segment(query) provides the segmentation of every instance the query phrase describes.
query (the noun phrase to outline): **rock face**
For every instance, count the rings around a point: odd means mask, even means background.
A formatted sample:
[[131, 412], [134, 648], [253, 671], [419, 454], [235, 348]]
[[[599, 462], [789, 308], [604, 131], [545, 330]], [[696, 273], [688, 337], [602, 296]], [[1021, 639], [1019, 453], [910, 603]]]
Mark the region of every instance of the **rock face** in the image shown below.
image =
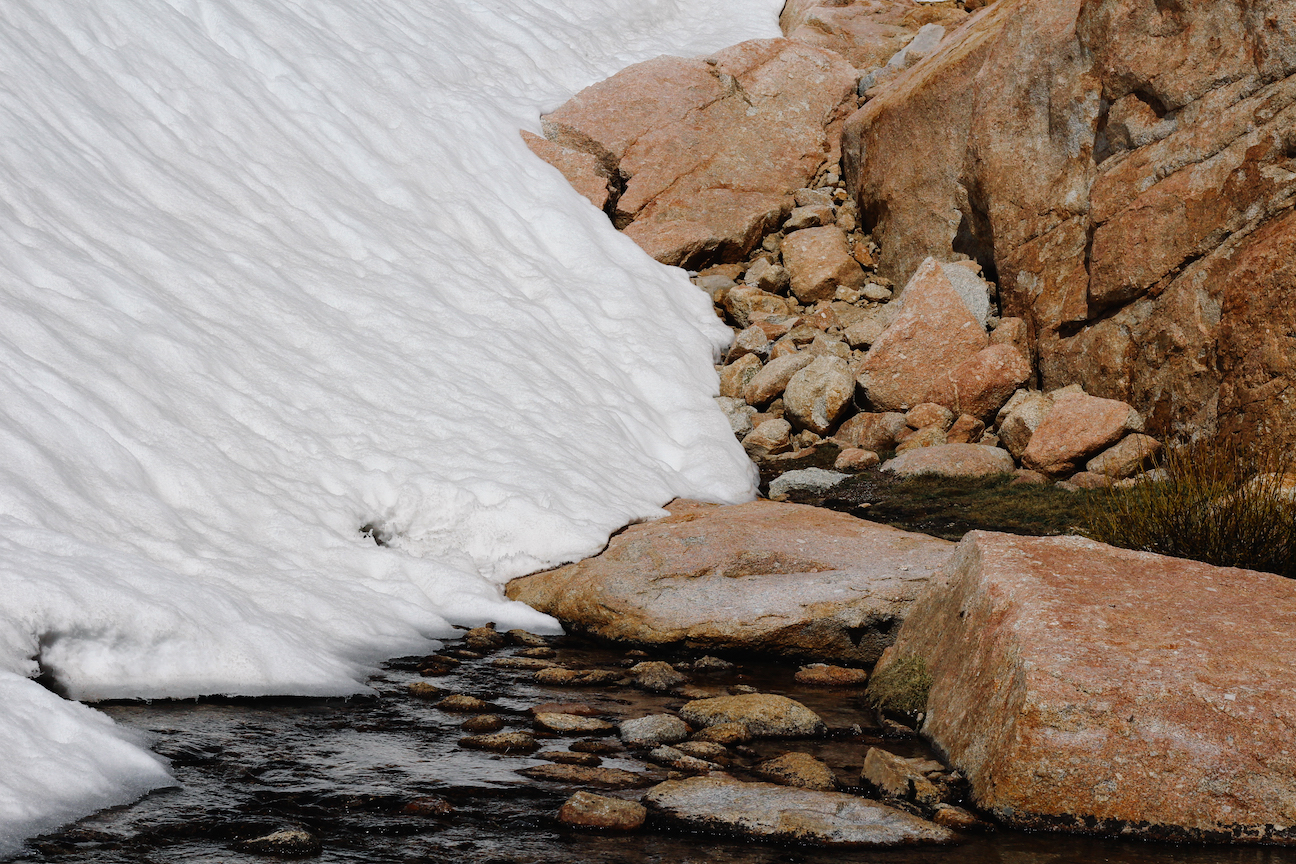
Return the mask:
[[898, 658], [919, 655], [932, 678], [923, 730], [970, 781], [975, 803], [1013, 826], [1151, 838], [1296, 843], [1296, 752], [1288, 747], [1296, 710], [1290, 671], [1296, 663], [1296, 582], [1271, 575], [1122, 550], [1075, 537], [1035, 538], [972, 531], [903, 625], [897, 642], [878, 665], [877, 675]]
[[746, 783], [722, 775], [663, 782], [647, 792], [643, 801], [653, 816], [689, 829], [710, 833], [726, 833], [771, 840], [830, 846], [892, 846], [908, 844], [949, 842], [954, 837], [948, 830], [880, 803], [842, 793], [802, 789], [765, 783]]
[[705, 649], [751, 650], [792, 657], [869, 663], [891, 642], [892, 629], [930, 575], [947, 558], [952, 544], [926, 536], [908, 533], [816, 507], [759, 501], [727, 507], [677, 501], [668, 506], [671, 517], [630, 527], [612, 538], [604, 553], [574, 564], [514, 580], [505, 588], [508, 596], [561, 619], [565, 624], [612, 641], [658, 645], [681, 643]]
[[547, 139], [564, 148], [593, 156], [622, 190], [610, 204], [616, 224], [660, 262], [696, 268], [710, 261], [739, 261], [767, 229], [776, 227], [793, 208], [792, 192], [807, 185], [835, 143], [838, 127], [847, 110], [854, 108], [855, 71], [841, 56], [800, 42], [777, 39], [744, 42], [704, 59], [661, 57], [630, 67], [580, 93], [542, 121]]
[[982, 325], [971, 312], [945, 276], [939, 264], [930, 259], [922, 263], [904, 289], [902, 310], [893, 322], [873, 344], [859, 366], [858, 381], [876, 411], [906, 411], [916, 405], [928, 402], [954, 408], [956, 397], [946, 372], [988, 346], [988, 337]]
[[924, 25], [935, 24], [951, 29], [967, 20], [967, 12], [944, 4], [918, 4], [903, 0], [789, 0], [781, 12], [780, 23], [783, 33], [788, 37], [840, 53], [859, 70], [867, 71], [886, 64], [893, 56], [901, 52]]
[[606, 208], [611, 196], [608, 173], [599, 160], [590, 154], [566, 148], [524, 130], [521, 135], [528, 147], [538, 156], [559, 170], [579, 194], [585, 197], [597, 208], [601, 210]]
[[1208, 431], [1217, 423], [1251, 441], [1296, 443], [1296, 401], [1290, 337], [1296, 318], [1290, 299], [1296, 281], [1296, 217], [1289, 205], [1296, 188], [1291, 132], [1296, 122], [1296, 11], [1291, 0], [1150, 5], [1140, 0], [998, 0], [947, 37], [937, 52], [906, 71], [862, 107], [846, 124], [843, 145], [846, 179], [858, 205], [862, 224], [881, 246], [880, 274], [901, 280], [928, 255], [948, 261], [958, 252], [975, 258], [998, 285], [1004, 314], [1025, 319], [1044, 390], [1078, 382], [1090, 393], [1129, 402], [1147, 417], [1153, 434]]

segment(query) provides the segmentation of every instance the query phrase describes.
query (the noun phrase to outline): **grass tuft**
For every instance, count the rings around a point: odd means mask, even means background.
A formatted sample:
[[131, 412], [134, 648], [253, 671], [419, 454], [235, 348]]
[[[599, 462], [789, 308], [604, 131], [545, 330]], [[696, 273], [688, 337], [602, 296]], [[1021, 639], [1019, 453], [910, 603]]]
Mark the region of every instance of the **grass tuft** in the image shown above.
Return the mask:
[[909, 715], [925, 712], [928, 695], [933, 680], [922, 657], [907, 653], [875, 671], [868, 683], [865, 698], [875, 708]]

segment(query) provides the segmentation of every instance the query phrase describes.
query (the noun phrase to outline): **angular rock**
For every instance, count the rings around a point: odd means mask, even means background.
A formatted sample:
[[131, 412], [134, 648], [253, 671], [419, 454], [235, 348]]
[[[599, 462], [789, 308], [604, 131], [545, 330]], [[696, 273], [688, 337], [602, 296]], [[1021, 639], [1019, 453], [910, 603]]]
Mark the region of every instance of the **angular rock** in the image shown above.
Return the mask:
[[825, 763], [806, 753], [790, 752], [762, 762], [752, 768], [753, 773], [769, 782], [792, 787], [830, 791], [836, 789], [837, 783], [832, 771]]
[[1087, 462], [1086, 468], [1088, 472], [1104, 475], [1117, 479], [1130, 477], [1149, 465], [1150, 461], [1160, 452], [1162, 444], [1149, 436], [1136, 433], [1128, 435], [1118, 443]]
[[735, 361], [723, 367], [720, 373], [720, 393], [722, 398], [742, 399], [746, 388], [750, 382], [763, 367], [760, 358], [754, 354], [746, 354]]
[[718, 507], [679, 500], [667, 506], [671, 517], [632, 526], [612, 537], [604, 553], [584, 561], [514, 580], [505, 588], [509, 597], [552, 615], [574, 628], [611, 641], [656, 645], [684, 643], [702, 650], [756, 651], [769, 654], [860, 663], [871, 663], [891, 640], [891, 629], [928, 577], [950, 552], [951, 544], [927, 536], [900, 531], [816, 507], [760, 501]]
[[747, 271], [744, 275], [744, 283], [757, 288], [762, 291], [777, 294], [785, 292], [790, 284], [790, 276], [787, 270], [779, 265], [771, 263], [768, 259], [761, 258], [757, 260]]
[[622, 741], [629, 747], [654, 747], [666, 744], [672, 744], [685, 740], [689, 734], [688, 726], [677, 717], [664, 714], [658, 714], [624, 721], [618, 726]]
[[576, 191], [601, 211], [607, 207], [611, 196], [608, 173], [599, 160], [590, 154], [566, 148], [524, 130], [520, 133], [528, 147], [539, 157], [560, 171]]
[[743, 447], [752, 459], [764, 459], [772, 455], [788, 452], [792, 448], [791, 438], [792, 426], [787, 421], [780, 419], [763, 421], [748, 435], [742, 441]]
[[793, 492], [800, 492], [819, 495], [824, 494], [848, 478], [848, 474], [816, 468], [808, 468], [785, 472], [770, 482], [769, 497], [772, 499], [784, 497]]
[[668, 663], [661, 661], [649, 661], [639, 663], [632, 667], [628, 673], [637, 686], [653, 692], [668, 692], [685, 684], [690, 680], [688, 676], [676, 670]]
[[972, 269], [963, 263], [941, 263], [942, 271], [971, 314], [985, 327], [990, 323], [992, 308], [989, 285]]
[[619, 769], [559, 764], [546, 764], [520, 769], [516, 772], [531, 779], [573, 785], [583, 785], [609, 789], [621, 789], [638, 788], [648, 785], [649, 779], [643, 775]]
[[884, 331], [883, 326], [873, 318], [864, 318], [848, 326], [843, 333], [846, 341], [852, 349], [867, 349], [879, 338]]
[[944, 372], [973, 356], [987, 346], [988, 340], [983, 325], [973, 316], [934, 260], [928, 258], [918, 269], [904, 290], [902, 312], [872, 346], [858, 368], [858, 381], [875, 409], [905, 411], [921, 402], [933, 402], [953, 408], [957, 398]]
[[746, 328], [756, 321], [757, 316], [764, 315], [784, 316], [790, 312], [791, 307], [786, 299], [753, 286], [743, 285], [729, 290], [724, 297], [723, 306], [730, 317], [740, 328]]
[[877, 802], [842, 793], [802, 789], [766, 783], [745, 783], [728, 777], [710, 776], [661, 783], [647, 792], [643, 802], [655, 817], [696, 832], [733, 834], [760, 839], [828, 846], [890, 846], [924, 843], [941, 843], [953, 840], [953, 835], [944, 828]]
[[905, 415], [906, 424], [916, 430], [938, 425], [941, 431], [948, 430], [952, 425], [957, 415], [946, 407], [933, 403], [922, 403], [910, 409]]
[[541, 729], [563, 735], [592, 735], [609, 734], [618, 728], [613, 724], [598, 718], [564, 713], [537, 712], [533, 715], [535, 724]]
[[876, 466], [880, 463], [880, 456], [874, 451], [857, 448], [849, 448], [841, 450], [834, 463], [834, 471], [843, 472], [860, 472]]
[[768, 356], [770, 345], [769, 340], [762, 328], [756, 325], [752, 325], [737, 334], [727, 357], [727, 361], [731, 362], [747, 354], [752, 354], [762, 359]]
[[935, 807], [940, 801], [940, 791], [914, 764], [917, 760], [911, 760], [878, 748], [869, 748], [860, 777], [874, 786], [885, 796], [911, 801], [925, 807]]
[[897, 412], [877, 413], [864, 412], [856, 415], [843, 423], [836, 433], [836, 439], [854, 447], [877, 452], [884, 452], [894, 450], [899, 437], [907, 428], [905, 414]]
[[835, 223], [835, 215], [833, 206], [816, 204], [808, 206], [799, 206], [793, 209], [781, 228], [785, 232], [793, 232], [805, 229], [829, 225]]
[[1065, 393], [1058, 396], [1031, 438], [1022, 458], [1024, 466], [1051, 475], [1071, 473], [1088, 458], [1117, 442], [1128, 433], [1142, 431], [1143, 421], [1136, 411], [1126, 403], [1079, 393]]
[[899, 657], [921, 656], [932, 677], [923, 731], [970, 781], [974, 804], [1014, 827], [1190, 841], [1295, 843], [1296, 753], [1287, 745], [1296, 719], [1296, 694], [1289, 685], [1296, 658], [1296, 583], [1276, 576], [1123, 550], [1076, 537], [1030, 538], [975, 531], [965, 536], [957, 553], [902, 627], [897, 644], [879, 664], [878, 674]]
[[796, 427], [823, 435], [833, 428], [851, 406], [854, 392], [854, 381], [847, 362], [840, 357], [824, 354], [814, 358], [810, 364], [793, 375], [783, 393], [785, 416]]
[[506, 630], [505, 636], [512, 644], [526, 648], [546, 648], [548, 644], [548, 639], [544, 636], [532, 633], [519, 629]]
[[782, 246], [784, 263], [791, 277], [791, 291], [803, 303], [832, 299], [839, 285], [855, 288], [862, 287], [866, 282], [863, 270], [851, 255], [846, 236], [837, 226], [827, 226], [794, 232], [785, 238]]
[[947, 443], [978, 443], [985, 430], [985, 423], [967, 414], [963, 414], [952, 425], [946, 435]]
[[997, 474], [1012, 474], [1016, 468], [1011, 456], [1007, 451], [998, 448], [971, 444], [946, 444], [911, 450], [884, 463], [881, 470], [892, 472], [908, 477], [928, 474], [949, 477], [979, 477]]
[[884, 65], [910, 41], [925, 24], [938, 24], [952, 30], [967, 19], [967, 11], [940, 3], [915, 4], [901, 0], [860, 0], [852, 3], [836, 0], [791, 0], [782, 8], [780, 24], [785, 36], [837, 52], [848, 59], [859, 70], [869, 70]]
[[1029, 362], [1014, 345], [991, 345], [954, 367], [948, 374], [956, 411], [986, 421], [990, 420], [1018, 389], [1028, 382], [1032, 372]]
[[814, 686], [833, 687], [862, 687], [867, 683], [869, 675], [865, 670], [824, 664], [812, 664], [799, 669], [794, 677], [798, 683]]
[[943, 446], [948, 443], [946, 433], [940, 425], [934, 425], [915, 431], [906, 437], [896, 447], [897, 454], [920, 448]]
[[998, 413], [998, 436], [1002, 444], [1015, 458], [1020, 459], [1025, 452], [1032, 436], [1052, 406], [1054, 400], [1050, 395], [1037, 391], [1018, 390]]
[[724, 723], [739, 723], [755, 738], [807, 737], [822, 734], [826, 729], [825, 724], [816, 714], [794, 700], [772, 694], [754, 693], [743, 695], [711, 698], [689, 702], [680, 711], [681, 718], [694, 727], [704, 728]]
[[717, 404], [725, 415], [733, 432], [741, 440], [754, 429], [751, 419], [756, 410], [748, 405], [740, 398], [721, 396], [716, 398]]
[[807, 353], [799, 353], [771, 360], [750, 379], [743, 392], [743, 398], [750, 404], [757, 407], [764, 407], [782, 394], [794, 375], [815, 361], [815, 357]]
[[636, 802], [596, 795], [586, 792], [577, 792], [563, 804], [558, 813], [559, 821], [574, 826], [620, 831], [633, 831], [643, 826], [647, 813], [646, 808]]
[[854, 101], [855, 72], [840, 56], [801, 43], [774, 39], [744, 42], [705, 58], [687, 59], [663, 56], [627, 68], [605, 81], [583, 90], [558, 110], [541, 119], [546, 137], [560, 145], [596, 156], [610, 175], [628, 178], [615, 206], [615, 221], [656, 260], [695, 269], [710, 261], [739, 261], [790, 211], [792, 192], [807, 185], [835, 137], [837, 123]]

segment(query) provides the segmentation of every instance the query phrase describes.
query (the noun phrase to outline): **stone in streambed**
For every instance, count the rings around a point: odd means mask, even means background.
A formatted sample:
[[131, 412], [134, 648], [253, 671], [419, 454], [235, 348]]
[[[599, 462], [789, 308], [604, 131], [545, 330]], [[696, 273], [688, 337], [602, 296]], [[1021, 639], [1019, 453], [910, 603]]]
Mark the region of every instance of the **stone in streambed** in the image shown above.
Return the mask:
[[469, 718], [460, 725], [461, 730], [475, 734], [497, 732], [504, 728], [505, 722], [503, 717], [493, 714], [480, 714]]
[[532, 676], [535, 683], [552, 686], [564, 686], [579, 687], [604, 686], [617, 683], [621, 680], [621, 674], [612, 670], [576, 670], [557, 667], [540, 669]]
[[689, 682], [689, 677], [673, 668], [670, 664], [662, 661], [647, 661], [636, 664], [628, 670], [628, 674], [638, 687], [653, 692], [669, 692]]
[[294, 827], [282, 829], [260, 837], [236, 841], [233, 845], [237, 851], [248, 853], [281, 857], [306, 857], [318, 855], [322, 850], [322, 845], [315, 835], [303, 829]]
[[547, 764], [520, 769], [516, 772], [531, 779], [565, 784], [594, 786], [599, 788], [616, 789], [638, 788], [647, 785], [649, 781], [644, 775], [619, 769], [575, 765]]
[[847, 479], [851, 475], [817, 468], [806, 468], [783, 473], [770, 482], [769, 497], [773, 499], [784, 497], [793, 492], [802, 492], [812, 494], [824, 494]]
[[541, 729], [563, 735], [580, 735], [609, 734], [617, 729], [615, 725], [595, 717], [582, 716], [574, 714], [562, 713], [537, 712], [533, 715], [535, 724]]
[[518, 731], [514, 732], [501, 732], [492, 734], [467, 736], [459, 740], [459, 746], [469, 749], [485, 750], [504, 753], [513, 753], [532, 752], [540, 747], [531, 734], [526, 732]]
[[622, 721], [619, 727], [620, 736], [624, 744], [629, 747], [653, 747], [665, 744], [672, 744], [686, 739], [689, 734], [688, 726], [680, 719], [670, 715], [658, 714]]
[[830, 768], [822, 761], [806, 753], [790, 752], [758, 764], [752, 769], [753, 773], [767, 781], [786, 786], [829, 791], [836, 789], [836, 780]]
[[558, 813], [559, 821], [573, 826], [619, 831], [632, 831], [641, 827], [645, 820], [647, 812], [645, 807], [637, 802], [597, 795], [586, 792], [577, 792], [563, 804]]
[[694, 727], [702, 728], [725, 723], [740, 723], [753, 737], [762, 738], [808, 737], [821, 734], [827, 730], [823, 720], [799, 702], [779, 695], [757, 693], [699, 700], [688, 703], [680, 709], [680, 717]]
[[869, 676], [865, 670], [824, 664], [820, 663], [801, 667], [797, 672], [794, 677], [797, 682], [805, 685], [827, 687], [862, 687], [867, 683]]

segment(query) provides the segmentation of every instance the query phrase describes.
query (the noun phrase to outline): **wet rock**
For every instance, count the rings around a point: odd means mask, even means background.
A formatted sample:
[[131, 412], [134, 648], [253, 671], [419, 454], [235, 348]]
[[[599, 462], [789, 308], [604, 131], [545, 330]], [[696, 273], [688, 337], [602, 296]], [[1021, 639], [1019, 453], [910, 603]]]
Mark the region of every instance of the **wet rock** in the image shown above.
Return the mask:
[[672, 746], [663, 745], [653, 749], [647, 756], [649, 760], [656, 763], [684, 773], [706, 773], [721, 768], [718, 764], [696, 757], [688, 755]]
[[869, 350], [859, 367], [857, 380], [873, 406], [884, 411], [906, 411], [919, 403], [932, 402], [951, 407], [956, 404], [956, 396], [945, 371], [972, 357], [988, 345], [988, 338], [982, 324], [973, 316], [934, 260], [926, 259], [909, 282], [902, 296], [903, 308], [899, 315]]
[[558, 654], [554, 649], [547, 647], [533, 647], [523, 649], [518, 652], [518, 656], [546, 659], [552, 659]]
[[573, 742], [569, 745], [569, 750], [575, 752], [597, 754], [603, 755], [621, 752], [622, 748], [620, 744], [612, 741], [602, 740], [581, 740]]
[[893, 846], [907, 844], [948, 842], [953, 838], [949, 831], [912, 815], [869, 800], [841, 793], [802, 789], [766, 783], [745, 783], [728, 777], [710, 776], [660, 783], [645, 795], [644, 802], [654, 817], [696, 832], [732, 834], [760, 839], [828, 846]]
[[435, 707], [443, 711], [458, 713], [471, 713], [476, 714], [489, 713], [493, 706], [481, 699], [463, 694], [453, 694], [437, 702]]
[[429, 817], [445, 816], [454, 812], [455, 808], [449, 801], [438, 796], [421, 796], [411, 801], [401, 808], [401, 812], [406, 814]]
[[872, 663], [891, 640], [894, 623], [952, 547], [947, 542], [886, 527], [820, 508], [760, 501], [725, 507], [678, 501], [668, 504], [669, 518], [631, 526], [613, 537], [604, 552], [587, 560], [509, 582], [507, 594], [582, 630], [611, 641], [655, 645], [688, 642], [699, 650], [752, 651], [803, 658]]
[[458, 743], [462, 747], [469, 749], [484, 750], [503, 753], [524, 753], [536, 751], [540, 746], [530, 733], [518, 731], [468, 736], [460, 739]]
[[615, 221], [652, 256], [664, 263], [696, 268], [710, 261], [739, 261], [789, 212], [794, 191], [807, 185], [836, 138], [836, 125], [853, 104], [855, 71], [839, 56], [802, 43], [776, 39], [748, 41], [725, 49], [705, 59], [664, 56], [631, 66], [582, 92], [541, 121], [547, 138], [562, 146], [595, 155], [610, 174], [628, 178], [615, 206]]
[[1151, 461], [1161, 451], [1161, 445], [1157, 440], [1146, 435], [1136, 433], [1125, 436], [1120, 442], [1091, 459], [1085, 467], [1088, 472], [1107, 476], [1116, 479], [1125, 479], [1150, 466]]
[[578, 735], [609, 734], [616, 730], [616, 725], [597, 718], [565, 713], [538, 712], [533, 715], [535, 724], [541, 729], [563, 735]]
[[680, 742], [673, 745], [676, 750], [687, 755], [719, 765], [727, 764], [730, 758], [728, 748], [718, 743], [707, 741], [692, 740]]
[[636, 802], [596, 795], [586, 792], [577, 792], [563, 804], [558, 813], [558, 821], [575, 826], [617, 831], [632, 831], [642, 827], [647, 813], [646, 808]]
[[703, 728], [725, 723], [740, 723], [754, 738], [811, 737], [827, 731], [824, 722], [813, 712], [800, 703], [779, 695], [757, 693], [700, 700], [687, 703], [680, 711], [681, 718], [694, 727]]
[[282, 857], [305, 857], [319, 855], [322, 851], [322, 845], [315, 835], [303, 829], [294, 827], [282, 829], [259, 837], [238, 841], [233, 844], [237, 851], [254, 854]]
[[753, 736], [744, 724], [733, 722], [724, 722], [700, 730], [692, 736], [692, 740], [704, 743], [713, 743], [726, 746], [730, 746], [742, 744], [752, 740]]
[[773, 359], [756, 373], [749, 381], [743, 391], [743, 397], [748, 404], [758, 407], [764, 407], [782, 394], [794, 375], [815, 361], [815, 356], [808, 353], [798, 353]]
[[907, 425], [905, 414], [896, 412], [878, 413], [863, 412], [845, 421], [836, 434], [835, 438], [849, 446], [879, 453], [894, 450], [900, 435], [906, 431]]
[[752, 769], [753, 773], [766, 780], [780, 785], [827, 791], [835, 790], [837, 784], [832, 771], [825, 763], [806, 753], [789, 752], [759, 764]]
[[542, 713], [550, 713], [567, 714], [585, 717], [599, 717], [603, 714], [602, 710], [591, 704], [579, 702], [549, 702], [533, 706], [527, 710], [532, 717]]
[[805, 304], [832, 299], [839, 285], [858, 288], [865, 284], [864, 272], [852, 256], [845, 234], [836, 225], [796, 231], [785, 238], [782, 247], [784, 262], [791, 277], [791, 290], [798, 300]]
[[550, 668], [558, 666], [556, 662], [547, 659], [530, 657], [510, 656], [493, 658], [490, 665], [498, 669], [531, 670]]
[[413, 697], [426, 700], [432, 700], [441, 698], [445, 691], [443, 689], [425, 682], [417, 681], [408, 685], [407, 692]]
[[511, 644], [525, 648], [546, 648], [548, 644], [547, 638], [543, 636], [519, 629], [511, 629], [504, 634]]
[[704, 673], [718, 673], [731, 671], [736, 668], [734, 663], [721, 658], [707, 655], [694, 661], [691, 667], [695, 672]]
[[974, 531], [966, 536], [934, 589], [919, 602], [875, 674], [900, 657], [921, 656], [932, 675], [923, 732], [969, 780], [975, 805], [1012, 826], [1166, 839], [1291, 843], [1290, 801], [1296, 800], [1296, 752], [1286, 745], [1296, 718], [1296, 695], [1288, 685], [1296, 654], [1296, 583], [1276, 576], [1113, 548], [1077, 537], [1031, 538]]
[[563, 751], [545, 751], [534, 754], [534, 758], [545, 760], [557, 764], [579, 765], [589, 767], [596, 767], [602, 764], [602, 760], [598, 755], [591, 753]]
[[792, 448], [791, 424], [781, 419], [764, 420], [748, 435], [742, 439], [742, 445], [751, 458], [761, 460], [771, 456], [789, 452]]
[[878, 748], [870, 748], [867, 753], [860, 778], [878, 789], [885, 796], [911, 801], [924, 807], [933, 808], [940, 802], [940, 790], [922, 772], [915, 763], [925, 761], [907, 759]]
[[505, 643], [505, 636], [497, 632], [492, 624], [482, 627], [474, 628], [467, 631], [464, 638], [465, 643], [468, 648], [476, 652], [489, 651], [503, 647]]
[[971, 444], [947, 444], [910, 450], [883, 464], [882, 470], [908, 477], [928, 474], [951, 477], [978, 477], [999, 474], [1012, 474], [1016, 468], [1011, 456], [1007, 451], [998, 448]]
[[622, 679], [620, 673], [610, 670], [576, 670], [561, 668], [548, 668], [537, 671], [532, 678], [536, 683], [551, 686], [589, 687], [596, 686], [605, 686], [617, 683]]
[[616, 789], [640, 788], [649, 784], [648, 778], [643, 775], [619, 769], [575, 765], [547, 764], [520, 769], [516, 772], [531, 779], [573, 785], [584, 785], [599, 788]]
[[476, 734], [497, 732], [504, 728], [505, 722], [503, 717], [493, 714], [481, 714], [471, 717], [462, 723], [460, 727], [463, 731]]
[[[852, 406], [854, 383], [847, 361], [838, 355], [822, 355], [814, 358], [810, 364], [793, 375], [784, 391], [785, 416], [796, 427], [824, 435], [838, 423]], [[812, 347], [811, 354], [816, 354]], [[815, 345], [819, 344], [818, 336]], [[844, 344], [836, 342], [844, 348]]]
[[942, 803], [937, 805], [931, 820], [936, 824], [957, 831], [971, 831], [986, 830], [989, 826], [975, 815], [960, 807]]
[[1126, 403], [1079, 393], [1066, 393], [1056, 396], [1051, 407], [1034, 433], [1022, 457], [1023, 466], [1053, 476], [1072, 473], [1090, 457], [1117, 442], [1128, 433], [1142, 431], [1143, 421], [1136, 411]]
[[876, 452], [857, 448], [847, 448], [840, 451], [834, 463], [834, 471], [850, 473], [860, 472], [876, 466], [880, 463], [880, 457]]
[[773, 499], [784, 497], [793, 492], [799, 492], [818, 495], [824, 494], [845, 480], [850, 478], [848, 474], [816, 468], [808, 468], [785, 472], [770, 482], [769, 497]]
[[619, 725], [619, 733], [624, 744], [629, 747], [652, 747], [680, 742], [688, 737], [689, 731], [685, 722], [674, 716], [663, 714], [658, 714], [622, 721]]
[[632, 667], [628, 673], [638, 687], [653, 692], [669, 692], [689, 682], [688, 676], [674, 669], [670, 664], [660, 661], [648, 661], [639, 663]]
[[869, 675], [865, 670], [824, 664], [820, 663], [801, 667], [794, 676], [798, 683], [812, 686], [833, 687], [862, 687], [867, 683]]

